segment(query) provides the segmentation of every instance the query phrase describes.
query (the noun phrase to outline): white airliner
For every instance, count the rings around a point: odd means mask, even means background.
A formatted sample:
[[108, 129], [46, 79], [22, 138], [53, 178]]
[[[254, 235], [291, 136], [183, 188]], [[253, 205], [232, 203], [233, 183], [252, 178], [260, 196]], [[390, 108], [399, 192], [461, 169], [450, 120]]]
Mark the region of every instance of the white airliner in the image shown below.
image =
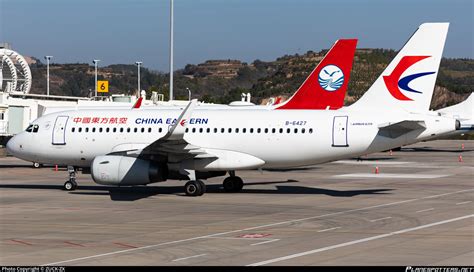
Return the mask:
[[[210, 109], [196, 108], [196, 100], [191, 101], [185, 109], [85, 110], [68, 111], [46, 115], [34, 121], [30, 128], [12, 138], [7, 145], [8, 152], [24, 160], [89, 168], [93, 179], [97, 184], [124, 186], [141, 185], [172, 179], [189, 180], [184, 187], [186, 195], [195, 196], [202, 195], [206, 188], [201, 179], [229, 174], [222, 185], [226, 191], [240, 191], [243, 186], [243, 180], [234, 174], [236, 170], [247, 169], [292, 167], [317, 164], [345, 158], [349, 158], [413, 143], [431, 137], [435, 133], [444, 133], [459, 128], [459, 121], [428, 113], [429, 107], [448, 29], [448, 23], [428, 23], [420, 26], [386, 69], [359, 101], [352, 105], [338, 110], [305, 110], [286, 108], [277, 108], [273, 110], [237, 109]], [[321, 69], [319, 85], [328, 92], [338, 91], [349, 75], [338, 67], [330, 63]], [[76, 188], [75, 171], [70, 171], [70, 178], [65, 184], [65, 189], [70, 190]]]

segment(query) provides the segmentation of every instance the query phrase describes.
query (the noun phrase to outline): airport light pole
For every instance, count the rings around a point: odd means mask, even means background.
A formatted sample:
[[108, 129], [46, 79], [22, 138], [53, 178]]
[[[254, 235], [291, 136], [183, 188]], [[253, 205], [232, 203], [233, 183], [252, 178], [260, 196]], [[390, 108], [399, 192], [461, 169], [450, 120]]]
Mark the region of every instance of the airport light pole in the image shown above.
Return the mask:
[[169, 99], [170, 101], [173, 100], [173, 38], [173, 13], [173, 0], [170, 0], [170, 82]]
[[141, 97], [140, 96], [141, 89], [140, 88], [140, 83], [141, 79], [140, 74], [140, 67], [143, 62], [139, 61], [135, 62], [137, 66], [138, 72], [138, 81], [137, 79], [138, 87], [137, 98]]
[[191, 91], [187, 86], [186, 90], [188, 91], [188, 100], [191, 101]]
[[95, 97], [97, 97], [97, 76], [98, 62], [101, 60], [95, 59], [94, 58], [93, 62], [95, 66]]
[[49, 81], [50, 83], [50, 76], [49, 69], [50, 59], [54, 56], [45, 56], [44, 58], [46, 59], [47, 63], [47, 96], [49, 96], [50, 92], [50, 86]]

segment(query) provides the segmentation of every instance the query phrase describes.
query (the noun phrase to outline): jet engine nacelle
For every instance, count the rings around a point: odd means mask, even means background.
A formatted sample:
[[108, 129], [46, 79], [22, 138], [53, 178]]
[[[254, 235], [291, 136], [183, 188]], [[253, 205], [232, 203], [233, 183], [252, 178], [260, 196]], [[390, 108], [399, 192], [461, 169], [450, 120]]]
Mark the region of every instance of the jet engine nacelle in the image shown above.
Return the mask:
[[150, 161], [129, 157], [113, 155], [106, 155], [104, 156], [99, 156], [94, 159], [91, 166], [91, 176], [96, 183], [104, 185], [143, 185], [166, 180], [166, 166], [160, 167], [156, 164]]

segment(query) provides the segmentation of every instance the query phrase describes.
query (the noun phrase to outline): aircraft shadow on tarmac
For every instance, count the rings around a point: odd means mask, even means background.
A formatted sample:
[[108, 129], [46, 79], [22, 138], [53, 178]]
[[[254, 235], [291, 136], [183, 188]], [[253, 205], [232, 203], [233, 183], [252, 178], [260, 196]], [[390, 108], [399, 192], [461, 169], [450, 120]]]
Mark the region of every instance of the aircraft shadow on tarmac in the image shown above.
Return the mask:
[[440, 149], [428, 147], [418, 147], [414, 148], [403, 148], [399, 151], [396, 152], [431, 152], [450, 153], [458, 153], [469, 152], [474, 151], [474, 149], [458, 149], [452, 150], [444, 149]]
[[[184, 196], [183, 190], [183, 186], [165, 186], [167, 187], [151, 186], [123, 187], [98, 186], [83, 186], [79, 185], [77, 190], [69, 193], [76, 195], [100, 195], [109, 196], [112, 201], [134, 201], [162, 194], [162, 195], [171, 194]], [[386, 194], [394, 189], [377, 189], [351, 190], [343, 191], [301, 186], [295, 186], [277, 185], [273, 188], [265, 189], [260, 188], [256, 189], [249, 188], [244, 187], [242, 191], [235, 194], [243, 194], [247, 193], [254, 194], [297, 194], [320, 195], [326, 195], [336, 197], [351, 197], [361, 195], [382, 194]], [[63, 190], [62, 185], [30, 185], [8, 184], [0, 184], [0, 188], [15, 189]], [[220, 184], [209, 184], [205, 193], [218, 193], [233, 194], [224, 192]], [[288, 180], [286, 181], [263, 182], [251, 183], [247, 183], [246, 186], [257, 185], [266, 185], [299, 182], [294, 180]]]

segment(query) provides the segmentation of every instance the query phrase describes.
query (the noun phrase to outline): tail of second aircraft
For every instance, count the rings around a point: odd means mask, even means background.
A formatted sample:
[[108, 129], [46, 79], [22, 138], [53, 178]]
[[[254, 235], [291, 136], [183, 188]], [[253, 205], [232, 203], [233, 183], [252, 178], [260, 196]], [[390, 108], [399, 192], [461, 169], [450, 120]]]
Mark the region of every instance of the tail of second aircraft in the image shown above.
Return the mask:
[[364, 95], [353, 105], [349, 108], [366, 110], [372, 109], [384, 111], [402, 108], [410, 112], [421, 112], [428, 111], [431, 101], [449, 25], [449, 23], [426, 23], [421, 25], [404, 46], [393, 60]]
[[281, 105], [276, 105], [276, 109], [282, 109], [286, 110], [291, 109], [337, 109], [342, 107], [347, 89], [355, 51], [357, 43], [357, 39], [339, 39], [333, 46], [326, 55], [303, 83], [292, 97]]

